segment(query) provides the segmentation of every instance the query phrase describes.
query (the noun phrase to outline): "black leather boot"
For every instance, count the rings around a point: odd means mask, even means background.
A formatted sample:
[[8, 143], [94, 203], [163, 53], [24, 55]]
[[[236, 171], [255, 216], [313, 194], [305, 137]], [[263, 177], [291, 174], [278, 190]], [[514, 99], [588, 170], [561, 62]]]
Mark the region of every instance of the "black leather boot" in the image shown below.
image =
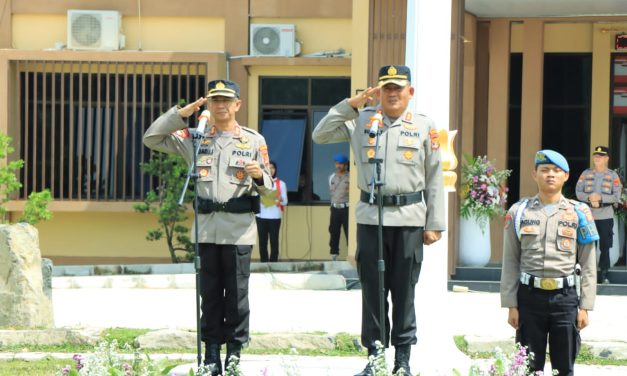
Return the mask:
[[206, 344], [205, 349], [205, 358], [203, 362], [204, 365], [209, 366], [209, 371], [211, 372], [211, 376], [217, 376], [222, 374], [222, 368], [220, 356], [220, 344]]
[[[372, 367], [370, 360], [363, 370], [359, 373], [354, 375], [355, 376], [373, 376], [374, 373]], [[377, 352], [376, 348], [368, 348], [368, 356], [377, 356]]]
[[228, 369], [231, 357], [234, 356], [238, 358], [238, 360], [241, 359], [241, 351], [242, 345], [238, 343], [227, 343], [227, 352], [225, 362], [225, 373]]
[[400, 345], [395, 347], [395, 359], [393, 371], [393, 374], [397, 373], [401, 368], [404, 370], [404, 376], [412, 376], [410, 371], [409, 362], [411, 349], [411, 345]]

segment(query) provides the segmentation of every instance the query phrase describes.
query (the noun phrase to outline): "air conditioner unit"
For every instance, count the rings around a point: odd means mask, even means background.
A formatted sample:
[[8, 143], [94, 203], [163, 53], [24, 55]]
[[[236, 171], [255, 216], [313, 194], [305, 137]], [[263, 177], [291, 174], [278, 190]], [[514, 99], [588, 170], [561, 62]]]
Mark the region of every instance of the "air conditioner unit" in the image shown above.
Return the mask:
[[118, 50], [124, 47], [124, 35], [120, 34], [121, 26], [121, 14], [117, 11], [91, 10], [68, 10], [67, 15], [67, 45], [68, 49], [81, 50]]
[[292, 57], [298, 54], [298, 48], [295, 36], [295, 24], [250, 24], [250, 55], [255, 56], [279, 56]]

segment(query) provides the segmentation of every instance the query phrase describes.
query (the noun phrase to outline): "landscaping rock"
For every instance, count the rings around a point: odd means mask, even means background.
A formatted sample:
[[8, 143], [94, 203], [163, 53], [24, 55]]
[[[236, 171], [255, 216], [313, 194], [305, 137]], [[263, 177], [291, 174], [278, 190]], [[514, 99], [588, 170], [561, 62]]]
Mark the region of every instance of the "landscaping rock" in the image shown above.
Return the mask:
[[284, 334], [276, 334], [252, 335], [248, 348], [257, 350], [266, 349], [285, 349], [292, 348], [302, 350], [326, 349], [330, 350], [336, 348], [332, 338], [324, 336], [309, 334], [295, 334], [288, 333]]
[[589, 348], [591, 353], [596, 356], [603, 358], [614, 359], [627, 359], [627, 342], [606, 342], [586, 341], [585, 343]]
[[0, 330], [0, 348], [5, 346], [16, 345], [32, 346], [33, 345], [57, 345], [72, 344], [77, 345], [81, 344], [94, 345], [99, 341], [101, 333], [101, 329], [43, 329], [41, 330]]
[[196, 333], [188, 331], [168, 329], [160, 330], [149, 332], [136, 338], [136, 345], [143, 349], [157, 349], [161, 348], [176, 349], [188, 349], [196, 347]]
[[0, 308], [0, 327], [31, 328], [37, 327], [44, 328], [52, 327], [54, 323], [53, 309], [51, 300], [44, 292], [41, 255], [39, 247], [38, 232], [36, 228], [26, 223], [19, 223], [11, 225], [0, 225]]

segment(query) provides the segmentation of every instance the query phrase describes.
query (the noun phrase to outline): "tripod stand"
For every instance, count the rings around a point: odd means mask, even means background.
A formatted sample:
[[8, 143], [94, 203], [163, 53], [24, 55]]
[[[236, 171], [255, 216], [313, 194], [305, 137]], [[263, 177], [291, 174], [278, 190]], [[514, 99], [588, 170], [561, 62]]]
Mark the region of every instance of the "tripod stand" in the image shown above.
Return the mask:
[[[368, 163], [372, 165], [372, 179], [370, 185], [370, 191], [369, 204], [372, 205], [376, 197], [378, 214], [378, 225], [377, 229], [378, 237], [378, 259], [377, 263], [379, 290], [379, 315], [380, 339], [383, 346], [386, 344], [385, 337], [386, 330], [385, 325], [385, 288], [384, 283], [385, 263], [383, 257], [383, 200], [381, 192], [381, 188], [384, 184], [381, 178], [381, 165], [384, 159], [378, 158], [379, 152], [379, 142], [381, 133], [378, 129], [370, 133], [370, 137], [375, 137], [375, 152], [373, 157], [368, 159]], [[376, 124], [372, 124], [371, 127], [377, 126]], [[376, 189], [376, 195], [375, 197], [375, 187]]]
[[190, 131], [192, 138], [193, 153], [192, 162], [188, 170], [185, 183], [182, 190], [178, 203], [179, 205], [183, 205], [186, 192], [191, 179], [193, 181], [194, 225], [194, 258], [195, 280], [195, 301], [197, 341], [197, 366], [200, 367], [202, 358], [201, 351], [201, 336], [200, 313], [200, 261], [199, 252], [198, 229], [198, 179], [199, 175], [196, 169], [196, 161], [202, 140], [204, 137], [204, 127], [200, 130]]

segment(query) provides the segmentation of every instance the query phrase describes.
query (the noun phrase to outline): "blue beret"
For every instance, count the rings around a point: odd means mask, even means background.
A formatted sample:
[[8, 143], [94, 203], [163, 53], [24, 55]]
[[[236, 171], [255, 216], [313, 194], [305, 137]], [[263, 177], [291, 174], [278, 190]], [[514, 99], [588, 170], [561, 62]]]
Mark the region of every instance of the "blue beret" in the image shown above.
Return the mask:
[[553, 150], [545, 149], [546, 150], [541, 150], [536, 153], [535, 158], [535, 165], [546, 164], [553, 164], [560, 168], [565, 172], [569, 172], [569, 166], [567, 161], [565, 157], [561, 154]]
[[348, 157], [342, 154], [336, 154], [334, 157], [335, 162], [344, 164], [348, 164], [349, 162]]

